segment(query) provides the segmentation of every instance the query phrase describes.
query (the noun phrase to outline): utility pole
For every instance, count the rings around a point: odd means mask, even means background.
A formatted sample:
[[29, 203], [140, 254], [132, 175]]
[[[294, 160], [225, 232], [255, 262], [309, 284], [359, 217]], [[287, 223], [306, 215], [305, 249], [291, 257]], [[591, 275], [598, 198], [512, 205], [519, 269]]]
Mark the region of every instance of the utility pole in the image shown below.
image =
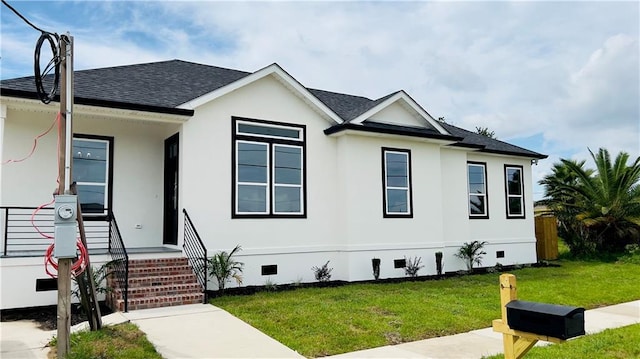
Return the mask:
[[[56, 199], [56, 218], [59, 214], [59, 195], [65, 195], [70, 194], [71, 177], [72, 124], [73, 98], [73, 38], [68, 33], [60, 37], [59, 45], [61, 82], [60, 91], [60, 121], [59, 132], [60, 144], [58, 152], [58, 162], [59, 184]], [[72, 240], [73, 252], [75, 252], [76, 244], [74, 226], [72, 238], [68, 238], [69, 230], [64, 233], [58, 231], [58, 225], [56, 222], [55, 241], [55, 255], [58, 259], [58, 276], [57, 281], [58, 287], [57, 322], [57, 354], [60, 359], [66, 357], [70, 350], [71, 297], [71, 268], [73, 257], [69, 257], [69, 245], [68, 241]]]

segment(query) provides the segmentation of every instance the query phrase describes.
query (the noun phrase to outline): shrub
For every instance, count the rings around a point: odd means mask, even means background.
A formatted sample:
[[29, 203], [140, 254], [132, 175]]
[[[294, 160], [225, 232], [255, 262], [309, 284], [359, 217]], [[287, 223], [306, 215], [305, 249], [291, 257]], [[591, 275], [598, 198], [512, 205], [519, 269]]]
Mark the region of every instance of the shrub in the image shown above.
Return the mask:
[[420, 265], [421, 263], [421, 257], [417, 257], [413, 258], [412, 257], [406, 258], [405, 256], [405, 261], [406, 265], [404, 269], [406, 275], [411, 277], [413, 278], [417, 277], [418, 273], [419, 270], [424, 267], [424, 265]]
[[[114, 290], [106, 285], [106, 279], [109, 274], [108, 268], [112, 262], [108, 262], [97, 268], [91, 266], [92, 274], [92, 280], [95, 288], [96, 294], [106, 294]], [[76, 285], [71, 292], [71, 293], [80, 303], [81, 308], [85, 314], [89, 314], [89, 310], [88, 304], [82, 296], [80, 292], [79, 283], [77, 277], [72, 277]], [[80, 273], [85, 279], [88, 278], [87, 272]]]
[[640, 245], [636, 244], [630, 244], [626, 246], [625, 247], [625, 254], [621, 257], [618, 259], [622, 262], [630, 263], [635, 264], [640, 264]]
[[241, 249], [240, 245], [238, 245], [229, 253], [222, 251], [218, 252], [209, 260], [210, 268], [210, 276], [216, 278], [218, 284], [218, 288], [221, 294], [223, 293], [227, 282], [234, 277], [239, 287], [242, 283], [242, 274], [244, 263], [236, 261], [233, 257], [235, 253]]
[[320, 267], [315, 266], [311, 268], [314, 272], [314, 275], [316, 279], [320, 282], [327, 282], [329, 281], [331, 277], [331, 273], [333, 269], [328, 267], [328, 263], [331, 261], [327, 261], [325, 264]]
[[277, 291], [278, 287], [278, 285], [274, 280], [273, 282], [269, 276], [265, 282], [264, 287], [266, 291]]
[[468, 271], [473, 270], [474, 264], [481, 265], [482, 263], [482, 256], [486, 254], [482, 249], [488, 242], [485, 241], [481, 242], [476, 240], [469, 243], [465, 242], [458, 251], [455, 256], [464, 260]]

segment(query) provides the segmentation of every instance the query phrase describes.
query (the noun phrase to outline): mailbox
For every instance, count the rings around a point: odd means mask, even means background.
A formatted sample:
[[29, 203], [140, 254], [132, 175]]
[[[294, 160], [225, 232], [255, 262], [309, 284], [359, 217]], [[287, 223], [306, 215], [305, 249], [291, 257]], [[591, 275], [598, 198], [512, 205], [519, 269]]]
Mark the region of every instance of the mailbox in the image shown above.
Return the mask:
[[511, 329], [552, 337], [559, 338], [564, 340], [585, 334], [584, 325], [584, 308], [540, 303], [517, 300], [514, 300], [506, 304], [507, 312], [507, 323]]

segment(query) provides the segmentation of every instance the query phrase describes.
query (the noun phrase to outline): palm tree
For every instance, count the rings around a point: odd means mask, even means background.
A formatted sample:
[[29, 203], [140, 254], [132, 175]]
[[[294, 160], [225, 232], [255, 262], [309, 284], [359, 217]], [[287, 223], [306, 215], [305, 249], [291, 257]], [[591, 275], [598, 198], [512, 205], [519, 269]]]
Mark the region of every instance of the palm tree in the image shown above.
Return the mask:
[[[547, 206], [550, 212], [555, 215], [558, 221], [558, 230], [559, 234], [565, 241], [573, 254], [581, 254], [593, 251], [595, 248], [586, 241], [586, 228], [578, 221], [576, 217], [580, 212], [580, 208], [577, 204], [577, 200], [575, 188], [580, 186], [580, 182], [573, 169], [578, 169], [588, 177], [592, 177], [594, 170], [584, 168], [586, 161], [562, 160], [563, 162], [553, 164], [552, 173], [544, 177], [539, 184], [544, 186], [545, 194], [545, 198], [537, 203]], [[571, 167], [565, 163], [571, 161]]]
[[604, 249], [620, 249], [627, 243], [637, 240], [640, 235], [640, 156], [631, 165], [627, 165], [630, 156], [625, 152], [620, 152], [612, 164], [608, 150], [601, 148], [596, 156], [590, 151], [597, 168], [597, 175], [590, 176], [569, 165], [579, 178], [583, 185], [576, 188], [578, 197], [583, 202], [582, 211], [575, 217], [587, 227], [595, 238], [597, 247]]
[[566, 160], [561, 160], [575, 180], [564, 183], [559, 183], [556, 190], [551, 192], [560, 200], [564, 200], [564, 204], [571, 213], [575, 213], [575, 219], [585, 230], [582, 234], [587, 236], [586, 240], [592, 244], [596, 250], [618, 250], [628, 243], [637, 241], [640, 236], [640, 156], [628, 166], [629, 154], [625, 152], [620, 152], [612, 163], [608, 150], [600, 148], [597, 154], [590, 153], [596, 165], [596, 171], [585, 170], [578, 162]]

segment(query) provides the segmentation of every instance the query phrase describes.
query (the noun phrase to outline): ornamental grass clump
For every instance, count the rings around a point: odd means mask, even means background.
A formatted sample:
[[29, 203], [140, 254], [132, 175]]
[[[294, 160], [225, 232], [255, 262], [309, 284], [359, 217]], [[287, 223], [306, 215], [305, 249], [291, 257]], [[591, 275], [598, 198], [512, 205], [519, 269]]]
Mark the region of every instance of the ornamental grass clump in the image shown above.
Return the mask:
[[209, 259], [210, 271], [209, 275], [217, 280], [218, 288], [221, 294], [223, 294], [227, 283], [232, 278], [235, 280], [239, 287], [242, 283], [242, 275], [244, 263], [235, 260], [233, 257], [235, 253], [241, 250], [241, 246], [237, 245], [231, 252], [222, 251], [215, 253], [213, 257]]

